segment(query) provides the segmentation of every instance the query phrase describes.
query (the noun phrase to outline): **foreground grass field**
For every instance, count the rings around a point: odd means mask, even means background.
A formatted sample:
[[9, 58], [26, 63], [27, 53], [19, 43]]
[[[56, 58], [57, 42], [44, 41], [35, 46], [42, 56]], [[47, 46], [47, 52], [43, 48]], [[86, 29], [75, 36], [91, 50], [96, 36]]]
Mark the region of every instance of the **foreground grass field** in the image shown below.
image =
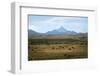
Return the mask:
[[30, 39], [28, 41], [28, 59], [29, 61], [34, 60], [44, 60], [59, 59], [70, 59], [83, 58], [87, 58], [88, 56], [88, 49], [87, 36], [81, 35], [59, 35], [61, 36], [56, 35], [52, 35], [48, 36], [48, 35], [46, 36], [34, 36]]

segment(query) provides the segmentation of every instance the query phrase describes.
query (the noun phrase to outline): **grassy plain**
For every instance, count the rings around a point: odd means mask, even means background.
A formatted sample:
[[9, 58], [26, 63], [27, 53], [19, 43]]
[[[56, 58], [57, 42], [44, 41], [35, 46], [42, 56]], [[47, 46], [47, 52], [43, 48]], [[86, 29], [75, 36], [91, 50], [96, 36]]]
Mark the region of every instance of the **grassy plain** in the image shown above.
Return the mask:
[[62, 59], [69, 59], [84, 58], [88, 58], [88, 40], [87, 35], [38, 35], [40, 36], [36, 35], [38, 36], [33, 36], [33, 37], [28, 39], [28, 59], [29, 61], [34, 60], [47, 60]]

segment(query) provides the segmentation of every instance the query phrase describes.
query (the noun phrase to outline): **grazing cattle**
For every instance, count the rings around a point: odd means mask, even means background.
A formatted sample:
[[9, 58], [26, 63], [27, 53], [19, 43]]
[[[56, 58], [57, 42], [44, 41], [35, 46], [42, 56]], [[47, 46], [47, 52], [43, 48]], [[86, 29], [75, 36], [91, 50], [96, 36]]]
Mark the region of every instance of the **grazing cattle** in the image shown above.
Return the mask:
[[34, 51], [34, 49], [31, 50]]
[[64, 47], [63, 46], [59, 46], [59, 48], [63, 48], [64, 50]]
[[62, 48], [64, 48], [63, 45]]
[[71, 48], [67, 49], [70, 50], [71, 50]]
[[59, 49], [57, 47], [54, 49]]
[[37, 47], [34, 47], [34, 49], [37, 49]]
[[84, 43], [81, 43], [81, 45], [84, 45]]
[[73, 46], [72, 49], [75, 49]]
[[30, 46], [28, 46], [28, 49], [30, 49]]
[[67, 56], [67, 54], [64, 54], [64, 56]]
[[52, 49], [55, 49], [53, 46]]

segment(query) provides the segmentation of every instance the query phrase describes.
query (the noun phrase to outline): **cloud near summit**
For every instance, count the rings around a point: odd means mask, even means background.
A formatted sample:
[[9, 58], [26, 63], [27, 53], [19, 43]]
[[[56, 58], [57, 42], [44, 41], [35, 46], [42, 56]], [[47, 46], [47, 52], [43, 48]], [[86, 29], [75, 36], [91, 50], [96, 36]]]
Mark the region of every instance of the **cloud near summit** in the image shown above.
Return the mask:
[[69, 30], [77, 32], [87, 32], [88, 27], [87, 29], [88, 23], [88, 18], [84, 17], [62, 17], [48, 16], [29, 16], [29, 29], [31, 29], [38, 32], [44, 33], [58, 28], [62, 26], [67, 30]]

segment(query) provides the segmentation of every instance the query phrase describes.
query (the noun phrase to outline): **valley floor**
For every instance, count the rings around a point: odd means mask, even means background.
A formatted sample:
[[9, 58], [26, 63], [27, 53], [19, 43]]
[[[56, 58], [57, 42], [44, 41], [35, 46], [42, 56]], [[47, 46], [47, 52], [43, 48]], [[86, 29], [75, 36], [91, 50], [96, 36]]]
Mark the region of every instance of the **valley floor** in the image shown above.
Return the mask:
[[29, 61], [34, 60], [45, 60], [60, 59], [69, 59], [84, 58], [88, 58], [88, 43], [87, 39], [88, 39], [86, 35], [85, 36], [83, 35], [51, 35], [47, 36], [35, 36], [30, 39], [28, 39], [28, 59]]

